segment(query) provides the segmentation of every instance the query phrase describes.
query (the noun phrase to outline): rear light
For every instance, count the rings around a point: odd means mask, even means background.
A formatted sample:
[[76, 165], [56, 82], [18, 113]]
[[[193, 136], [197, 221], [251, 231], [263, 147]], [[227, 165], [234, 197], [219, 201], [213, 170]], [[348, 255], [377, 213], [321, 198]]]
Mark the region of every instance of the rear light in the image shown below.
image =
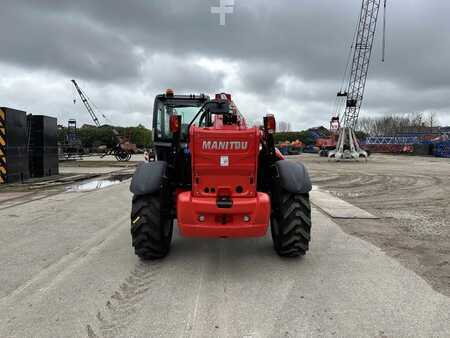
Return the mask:
[[270, 114], [264, 117], [264, 128], [266, 132], [271, 134], [275, 133], [276, 127], [276, 123], [274, 115]]
[[168, 88], [167, 90], [166, 88], [166, 93], [164, 94], [168, 97], [172, 97], [174, 96], [174, 92], [173, 89]]
[[176, 133], [180, 131], [181, 129], [181, 116], [179, 115], [173, 115], [171, 116], [170, 117], [170, 130], [172, 133]]

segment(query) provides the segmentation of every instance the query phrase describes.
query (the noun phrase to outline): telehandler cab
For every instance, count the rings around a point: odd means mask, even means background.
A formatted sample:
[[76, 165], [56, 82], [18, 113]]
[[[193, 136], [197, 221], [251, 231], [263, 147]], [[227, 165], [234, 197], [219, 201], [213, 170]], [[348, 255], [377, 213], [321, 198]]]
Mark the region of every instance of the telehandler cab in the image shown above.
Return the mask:
[[137, 168], [129, 188], [133, 194], [131, 218], [132, 243], [136, 254], [142, 259], [157, 259], [166, 256], [170, 249], [174, 222], [176, 218], [180, 234], [187, 237], [217, 237], [224, 238], [265, 236], [270, 223], [274, 249], [281, 256], [297, 256], [306, 254], [310, 242], [311, 214], [309, 198], [311, 182], [305, 167], [301, 163], [285, 160], [274, 144], [275, 120], [273, 115], [264, 116], [263, 128], [249, 127], [228, 94], [217, 94], [213, 100], [204, 95], [175, 95], [171, 89], [164, 94], [157, 95], [154, 102], [153, 121], [154, 142], [156, 161], [142, 164]]

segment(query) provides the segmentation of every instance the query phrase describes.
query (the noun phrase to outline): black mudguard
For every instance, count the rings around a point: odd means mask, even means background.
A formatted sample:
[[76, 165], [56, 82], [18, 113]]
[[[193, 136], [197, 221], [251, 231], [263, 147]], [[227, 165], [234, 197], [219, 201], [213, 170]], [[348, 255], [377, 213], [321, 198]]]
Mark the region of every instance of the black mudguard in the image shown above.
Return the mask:
[[130, 191], [135, 195], [141, 195], [152, 194], [156, 193], [160, 191], [162, 178], [166, 174], [167, 162], [163, 161], [154, 161], [156, 162], [141, 163], [137, 168], [133, 176], [130, 186]]
[[276, 179], [282, 188], [287, 191], [291, 193], [298, 193], [302, 194], [307, 193], [312, 190], [312, 186], [310, 178], [306, 168], [303, 164], [287, 160], [280, 160], [275, 163], [275, 165], [278, 175]]

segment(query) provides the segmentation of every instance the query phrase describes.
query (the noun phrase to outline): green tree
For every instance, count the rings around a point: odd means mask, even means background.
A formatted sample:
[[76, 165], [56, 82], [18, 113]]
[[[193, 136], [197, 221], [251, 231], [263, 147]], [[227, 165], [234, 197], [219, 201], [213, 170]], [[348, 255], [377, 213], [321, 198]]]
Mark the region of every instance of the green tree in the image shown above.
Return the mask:
[[305, 131], [293, 132], [281, 132], [275, 133], [274, 137], [275, 143], [278, 143], [287, 141], [291, 142], [297, 140], [299, 140], [305, 144], [314, 144], [314, 140], [311, 135], [307, 130], [303, 130]]
[[[114, 128], [120, 136], [127, 138], [131, 142], [136, 144], [138, 148], [149, 148], [152, 144], [152, 131], [146, 128], [142, 124], [135, 127], [122, 127], [106, 125], [99, 127], [84, 124], [78, 131], [83, 147], [91, 148], [105, 145], [108, 147], [113, 147], [118, 143], [117, 138], [114, 132]], [[64, 126], [58, 133], [63, 137], [66, 135], [66, 128]]]

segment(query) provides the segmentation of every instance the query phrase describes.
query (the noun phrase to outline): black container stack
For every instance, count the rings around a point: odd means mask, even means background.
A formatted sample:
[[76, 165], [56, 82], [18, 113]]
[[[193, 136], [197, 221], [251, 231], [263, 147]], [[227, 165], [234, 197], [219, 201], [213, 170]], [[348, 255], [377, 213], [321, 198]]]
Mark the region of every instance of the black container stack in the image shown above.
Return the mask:
[[31, 177], [39, 177], [55, 175], [59, 173], [58, 166], [57, 126], [57, 119], [52, 117], [37, 115], [28, 115], [28, 124], [30, 132], [29, 139], [29, 161]]
[[0, 107], [0, 184], [5, 183], [21, 182], [29, 177], [29, 162], [27, 146], [27, 123], [26, 112], [6, 107]]

